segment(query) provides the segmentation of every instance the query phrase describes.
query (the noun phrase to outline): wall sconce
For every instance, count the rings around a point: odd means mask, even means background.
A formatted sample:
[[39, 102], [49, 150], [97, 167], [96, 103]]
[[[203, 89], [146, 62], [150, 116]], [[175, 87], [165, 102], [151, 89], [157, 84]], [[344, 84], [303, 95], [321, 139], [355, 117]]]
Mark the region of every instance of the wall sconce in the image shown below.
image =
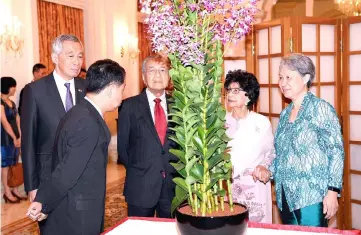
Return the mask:
[[138, 48], [138, 38], [130, 35], [128, 35], [125, 43], [123, 43], [127, 45], [126, 46], [122, 45], [120, 47], [120, 57], [123, 58], [126, 53], [130, 59], [134, 62], [138, 56], [140, 52]]
[[13, 16], [11, 20], [9, 20], [9, 24], [6, 24], [0, 25], [0, 48], [3, 48], [7, 51], [5, 52], [12, 51], [17, 55], [22, 56], [22, 50], [24, 41], [20, 36], [20, 31], [21, 23], [16, 16]]

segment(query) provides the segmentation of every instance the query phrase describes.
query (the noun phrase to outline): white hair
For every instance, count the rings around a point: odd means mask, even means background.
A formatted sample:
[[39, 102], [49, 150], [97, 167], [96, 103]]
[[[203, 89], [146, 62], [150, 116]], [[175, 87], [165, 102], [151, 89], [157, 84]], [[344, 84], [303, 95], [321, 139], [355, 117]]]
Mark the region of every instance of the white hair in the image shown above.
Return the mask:
[[69, 41], [76, 42], [80, 43], [83, 48], [83, 46], [81, 42], [76, 36], [69, 34], [62, 34], [55, 38], [52, 43], [52, 53], [59, 54], [62, 52], [63, 48], [63, 42], [65, 41]]

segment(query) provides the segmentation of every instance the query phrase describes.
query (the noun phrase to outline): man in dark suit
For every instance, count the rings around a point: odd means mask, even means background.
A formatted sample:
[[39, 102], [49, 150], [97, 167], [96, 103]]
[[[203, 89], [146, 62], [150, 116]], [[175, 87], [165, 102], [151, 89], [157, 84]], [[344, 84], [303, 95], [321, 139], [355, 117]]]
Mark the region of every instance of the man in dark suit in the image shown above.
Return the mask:
[[175, 158], [169, 151], [171, 142], [167, 138], [169, 130], [167, 126], [168, 102], [165, 91], [169, 81], [169, 60], [159, 55], [149, 56], [143, 63], [142, 70], [143, 79], [147, 87], [141, 94], [127, 99], [123, 103], [119, 110], [118, 121], [118, 164], [124, 164], [126, 171], [126, 177], [124, 191], [125, 198], [128, 204], [128, 216], [132, 216], [153, 217], [156, 211], [157, 217], [167, 218], [171, 217], [171, 202], [174, 196], [174, 184], [172, 180], [173, 167], [168, 163]]
[[101, 233], [103, 229], [106, 185], [106, 170], [108, 158], [108, 147], [110, 140], [110, 132], [103, 118], [104, 113], [115, 110], [121, 104], [124, 87], [125, 71], [118, 63], [110, 60], [100, 60], [91, 65], [87, 74], [87, 92], [86, 97], [70, 110], [62, 119], [57, 130], [53, 152], [52, 173], [50, 179], [41, 182], [39, 189], [33, 203], [29, 207], [27, 215], [34, 220], [40, 221], [46, 219], [46, 222], [42, 228], [42, 235], [69, 235], [76, 234], [97, 235]]
[[[31, 82], [35, 81], [45, 76], [46, 76], [46, 66], [40, 63], [38, 63], [34, 65], [32, 69], [33, 78]], [[21, 109], [23, 102], [22, 103], [23, 97], [23, 93], [24, 89], [25, 88], [21, 89], [19, 96], [19, 100], [18, 111], [19, 115], [21, 115]]]
[[83, 61], [83, 47], [78, 38], [72, 35], [60, 35], [52, 42], [52, 52], [51, 56], [55, 66], [54, 71], [47, 76], [31, 83], [25, 86], [23, 96], [23, 100], [21, 118], [21, 147], [23, 166], [25, 190], [29, 193], [30, 201], [34, 199], [38, 188], [41, 181], [50, 177], [51, 171], [52, 149], [58, 124], [66, 112], [75, 104], [81, 101], [85, 95], [85, 79], [75, 78], [79, 74]]

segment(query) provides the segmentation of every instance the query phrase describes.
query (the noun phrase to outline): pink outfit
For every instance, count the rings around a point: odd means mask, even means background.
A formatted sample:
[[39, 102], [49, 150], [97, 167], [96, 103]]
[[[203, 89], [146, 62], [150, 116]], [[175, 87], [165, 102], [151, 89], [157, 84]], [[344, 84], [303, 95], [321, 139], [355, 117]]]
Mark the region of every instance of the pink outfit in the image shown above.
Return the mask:
[[259, 181], [255, 183], [251, 174], [257, 165], [264, 165], [267, 169], [275, 157], [274, 147], [273, 143], [274, 139], [271, 124], [268, 118], [255, 112], [250, 112], [248, 116], [244, 119], [237, 120], [229, 113], [226, 118], [227, 135], [232, 139], [228, 145], [232, 147], [230, 153], [233, 166], [233, 184], [232, 186], [233, 200], [248, 206], [250, 221], [268, 223], [272, 223], [272, 206], [271, 185], [269, 181], [266, 185]]

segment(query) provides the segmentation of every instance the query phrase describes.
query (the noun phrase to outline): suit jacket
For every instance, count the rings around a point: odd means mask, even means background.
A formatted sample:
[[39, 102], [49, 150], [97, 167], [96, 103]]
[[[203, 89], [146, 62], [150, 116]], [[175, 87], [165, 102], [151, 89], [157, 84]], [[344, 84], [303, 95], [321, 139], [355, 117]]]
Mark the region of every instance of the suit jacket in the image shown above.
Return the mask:
[[[163, 182], [162, 172], [166, 173], [164, 185], [169, 199], [172, 200], [174, 196], [174, 184], [172, 180], [175, 170], [169, 163], [177, 160], [175, 156], [169, 153], [169, 149], [175, 147], [174, 142], [168, 141], [168, 135], [171, 133], [168, 127], [165, 143], [162, 146], [153, 122], [145, 89], [141, 94], [124, 100], [119, 110], [118, 121], [118, 136], [117, 140], [118, 156], [118, 163], [124, 164], [126, 171], [126, 177], [124, 189], [124, 195], [128, 204], [146, 208], [151, 208], [157, 204], [161, 193]], [[169, 100], [167, 97], [167, 104], [169, 107]]]
[[42, 212], [49, 215], [45, 223], [41, 228], [41, 233], [47, 235], [62, 235], [67, 234], [76, 235], [80, 234], [89, 235], [97, 235], [101, 233], [103, 225], [105, 201], [106, 183], [106, 170], [108, 155], [108, 147], [110, 140], [110, 132], [104, 120], [94, 107], [87, 100], [83, 100], [67, 113], [61, 121], [56, 134], [53, 153], [53, 161], [51, 178], [41, 183], [36, 196], [35, 201], [42, 203], [43, 208]]
[[[50, 177], [51, 171], [51, 154], [57, 128], [61, 118], [65, 115], [65, 109], [63, 104], [52, 73], [41, 79], [26, 85], [23, 92], [23, 103], [21, 109], [21, 132], [22, 134], [21, 147], [23, 166], [25, 190], [30, 191], [38, 188], [40, 181]], [[77, 104], [85, 96], [86, 86], [84, 79], [75, 78], [74, 82], [76, 91], [75, 98]]]

